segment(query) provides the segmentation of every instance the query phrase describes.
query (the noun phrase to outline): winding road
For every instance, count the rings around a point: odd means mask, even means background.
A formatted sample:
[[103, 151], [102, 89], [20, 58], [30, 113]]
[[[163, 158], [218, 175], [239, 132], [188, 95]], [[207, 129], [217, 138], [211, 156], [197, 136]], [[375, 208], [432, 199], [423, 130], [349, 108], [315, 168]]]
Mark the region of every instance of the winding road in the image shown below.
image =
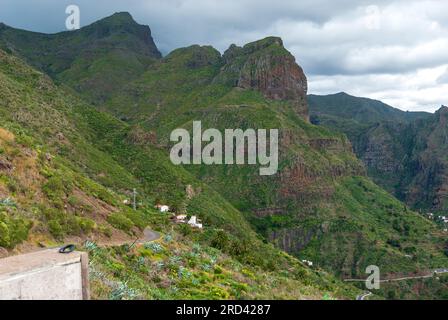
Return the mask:
[[373, 294], [370, 292], [366, 292], [362, 294], [357, 296], [356, 299], [357, 300], [366, 300], [364, 299], [371, 295]]
[[116, 247], [128, 244], [132, 246], [136, 244], [141, 244], [143, 243], [156, 241], [161, 238], [161, 234], [148, 228], [145, 228], [143, 232], [143, 236], [133, 241], [129, 240], [108, 241], [106, 242], [98, 242], [97, 244], [102, 247]]
[[[404, 277], [389, 279], [380, 280], [380, 283], [384, 283], [398, 281], [403, 281], [407, 280], [420, 279], [431, 278], [435, 276], [448, 273], [448, 268], [441, 268], [439, 269], [433, 270], [431, 274], [426, 275], [422, 276], [412, 276]], [[355, 300], [365, 300], [368, 296], [372, 295], [372, 293], [367, 291], [362, 294], [358, 295]], [[345, 282], [363, 282], [366, 280], [364, 279], [344, 279]]]
[[138, 242], [141, 243], [150, 242], [155, 241], [161, 238], [161, 234], [148, 228], [146, 228], [143, 233], [144, 235], [144, 237]]

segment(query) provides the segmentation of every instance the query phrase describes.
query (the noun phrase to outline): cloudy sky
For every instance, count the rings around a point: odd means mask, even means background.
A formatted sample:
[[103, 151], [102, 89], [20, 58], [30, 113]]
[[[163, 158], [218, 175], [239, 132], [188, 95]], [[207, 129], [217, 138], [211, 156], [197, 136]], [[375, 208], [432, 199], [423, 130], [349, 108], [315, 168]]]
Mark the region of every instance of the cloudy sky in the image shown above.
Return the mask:
[[158, 46], [164, 54], [175, 48], [195, 44], [210, 44], [223, 52], [232, 42], [239, 45], [271, 35], [282, 37], [285, 45], [295, 56], [298, 62], [304, 69], [309, 79], [310, 93], [325, 94], [343, 91], [355, 95], [378, 99], [404, 110], [416, 110], [435, 111], [442, 104], [448, 105], [448, 1], [444, 0], [266, 0], [86, 0], [27, 0], [0, 0], [0, 21], [12, 26], [35, 31], [52, 33], [65, 30], [65, 8], [72, 3], [80, 6], [82, 26], [118, 11], [129, 11], [139, 23], [149, 25]]

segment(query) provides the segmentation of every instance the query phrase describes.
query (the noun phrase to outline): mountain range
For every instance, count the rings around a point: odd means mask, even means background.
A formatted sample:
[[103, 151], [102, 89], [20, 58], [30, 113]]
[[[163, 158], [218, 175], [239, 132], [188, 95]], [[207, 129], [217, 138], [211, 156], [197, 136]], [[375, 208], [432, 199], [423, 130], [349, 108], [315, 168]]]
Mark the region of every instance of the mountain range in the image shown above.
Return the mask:
[[446, 143], [448, 138], [446, 125], [448, 112], [448, 108], [443, 106], [434, 114], [419, 112], [404, 112], [375, 100], [354, 97], [344, 93], [334, 95], [324, 96], [309, 95], [308, 99], [313, 120], [312, 121], [346, 134], [349, 138], [356, 154], [364, 163], [368, 171], [369, 176], [377, 183], [414, 209], [426, 212], [446, 213], [448, 208], [447, 197], [447, 154]]
[[[443, 175], [446, 143], [434, 153], [434, 147], [446, 141], [446, 109], [441, 109], [436, 115], [402, 112], [377, 102], [341, 94], [327, 97], [307, 96], [307, 78], [280, 38], [270, 37], [241, 46], [232, 45], [222, 54], [211, 46], [193, 46], [176, 49], [163, 58], [153, 41], [149, 27], [137, 24], [129, 13], [118, 13], [79, 30], [48, 35], [21, 30], [0, 24], [0, 201], [0, 247], [18, 252], [63, 241], [89, 241], [86, 246], [92, 257], [92, 286], [95, 298], [270, 298], [287, 299], [310, 298], [354, 298], [362, 290], [342, 282], [342, 278], [365, 277], [366, 266], [378, 265], [384, 277], [428, 272], [448, 265], [446, 236], [436, 224], [413, 210], [421, 208], [444, 208]], [[178, 127], [191, 131], [193, 121], [201, 120], [203, 128], [279, 129], [279, 173], [273, 176], [259, 176], [257, 165], [173, 165], [169, 158], [171, 132]], [[441, 281], [410, 282], [403, 285], [387, 284], [377, 293], [378, 298], [444, 298], [448, 293], [448, 286], [443, 277]], [[167, 215], [153, 210], [156, 203], [168, 204], [174, 212], [197, 216], [203, 221], [204, 231], [192, 230], [185, 225], [172, 225]], [[164, 234], [162, 241], [137, 248], [126, 246], [103, 248], [100, 243], [130, 242], [148, 226]], [[137, 189], [140, 203], [136, 211], [123, 203]], [[314, 266], [305, 265], [302, 260], [312, 261]]]

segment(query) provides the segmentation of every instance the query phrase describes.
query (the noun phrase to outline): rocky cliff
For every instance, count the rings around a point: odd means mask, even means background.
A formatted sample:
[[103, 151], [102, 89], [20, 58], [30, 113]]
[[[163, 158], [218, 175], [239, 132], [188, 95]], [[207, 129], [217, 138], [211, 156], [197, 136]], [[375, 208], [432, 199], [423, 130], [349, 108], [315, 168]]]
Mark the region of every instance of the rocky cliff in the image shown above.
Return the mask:
[[307, 79], [301, 67], [297, 64], [293, 55], [284, 48], [282, 40], [276, 37], [269, 37], [258, 41], [250, 43], [241, 48], [232, 44], [223, 56], [226, 65], [222, 68], [222, 74], [217, 79], [224, 78], [227, 82], [239, 88], [260, 90], [266, 98], [274, 100], [286, 100], [292, 102], [297, 113], [305, 119], [309, 118], [306, 99], [307, 89]]

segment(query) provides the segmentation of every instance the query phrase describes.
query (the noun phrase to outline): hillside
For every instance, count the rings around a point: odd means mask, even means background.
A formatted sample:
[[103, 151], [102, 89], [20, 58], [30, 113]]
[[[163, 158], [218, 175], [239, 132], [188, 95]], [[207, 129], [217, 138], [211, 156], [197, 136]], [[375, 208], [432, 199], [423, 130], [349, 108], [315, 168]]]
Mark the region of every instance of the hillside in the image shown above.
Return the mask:
[[[24, 252], [65, 242], [76, 242], [82, 247], [83, 240], [90, 240], [85, 249], [91, 251], [93, 296], [97, 298], [213, 298], [267, 298], [290, 299], [306, 298], [321, 299], [325, 296], [336, 298], [353, 298], [357, 290], [343, 284], [323, 272], [306, 268], [295, 259], [261, 242], [236, 209], [215, 193], [180, 168], [172, 166], [157, 155], [157, 150], [150, 151], [139, 143], [133, 144], [130, 139], [132, 128], [123, 123], [95, 110], [53, 83], [49, 77], [29, 67], [18, 59], [0, 51], [0, 213], [0, 240], [1, 254]], [[199, 190], [191, 202], [207, 226], [207, 232], [200, 233], [172, 224], [167, 215], [158, 213], [152, 208], [157, 199], [174, 203], [185, 201], [185, 187], [190, 184]], [[132, 243], [146, 226], [159, 230], [164, 236], [160, 242], [131, 249], [127, 246], [105, 249], [94, 244]], [[139, 190], [139, 209], [135, 211], [123, 204], [133, 186]], [[151, 276], [144, 270], [157, 266], [157, 271]], [[270, 284], [276, 289], [268, 292], [264, 289]], [[187, 278], [178, 278], [177, 271], [184, 273]], [[153, 169], [145, 175], [146, 166]], [[194, 246], [196, 255], [189, 248]], [[108, 154], [106, 150], [117, 150]]]
[[[446, 245], [443, 235], [434, 224], [415, 213], [375, 184], [366, 176], [364, 167], [353, 153], [350, 142], [345, 135], [310, 123], [306, 98], [307, 83], [305, 74], [279, 38], [270, 37], [239, 47], [233, 45], [222, 55], [212, 47], [196, 45], [175, 50], [163, 58], [156, 57], [118, 86], [116, 80], [101, 71], [123, 67], [107, 60], [108, 53], [121, 43], [115, 41], [108, 50], [99, 51], [91, 63], [101, 62], [106, 65], [98, 69], [90, 68], [87, 76], [70, 68], [74, 78], [64, 78], [65, 71], [48, 73], [64, 86], [56, 87], [43, 75], [61, 96], [67, 94], [65, 86], [77, 94], [68, 96], [71, 117], [66, 123], [77, 125], [73, 130], [75, 144], [62, 150], [61, 157], [73, 171], [86, 175], [96, 183], [122, 195], [137, 185], [151, 204], [160, 201], [169, 203], [177, 212], [197, 213], [211, 229], [199, 234], [187, 235], [186, 244], [193, 240], [218, 249], [238, 262], [278, 277], [294, 265], [283, 280], [293, 278], [298, 289], [308, 281], [315, 291], [312, 295], [323, 294], [328, 285], [340, 298], [352, 294], [351, 289], [336, 282], [328, 275], [311, 273], [284, 251], [296, 257], [313, 261], [315, 265], [341, 277], [363, 277], [366, 266], [373, 264], [378, 265], [383, 275], [412, 273], [447, 266], [448, 260], [443, 251]], [[207, 165], [173, 166], [169, 160], [170, 132], [179, 127], [192, 131], [192, 121], [201, 120], [203, 128], [279, 129], [279, 173], [272, 176], [260, 176], [257, 165]], [[10, 105], [27, 106], [21, 99], [31, 94], [32, 101], [45, 101], [52, 106], [56, 97], [40, 92], [40, 82], [31, 82], [23, 89], [27, 92], [12, 93], [3, 111], [7, 114], [14, 110]], [[69, 130], [70, 126], [62, 125], [46, 135], [47, 127], [51, 128], [59, 122], [39, 115], [42, 111], [34, 109], [34, 113], [25, 119], [36, 119], [40, 141], [44, 145], [62, 129]], [[16, 53], [36, 67], [40, 67], [47, 50], [31, 42]], [[75, 47], [71, 34], [46, 35], [50, 42], [57, 39], [73, 48], [73, 56], [82, 56], [84, 49]], [[80, 34], [109, 25], [125, 14], [118, 14], [76, 32]], [[116, 273], [125, 276], [128, 265], [136, 257], [125, 255], [115, 260], [121, 265]], [[89, 87], [82, 87], [73, 82], [79, 75], [84, 79], [95, 79]], [[6, 42], [0, 31], [0, 42], [7, 43], [9, 48], [17, 48], [14, 37], [8, 36]], [[10, 123], [28, 127], [28, 122], [10, 116]], [[120, 27], [126, 38], [134, 38], [135, 31]], [[196, 191], [194, 198], [187, 194], [187, 185]], [[164, 253], [156, 257], [169, 260], [171, 253]], [[99, 112], [84, 101], [93, 101]], [[114, 88], [104, 95], [103, 87]], [[185, 246], [179, 245], [181, 252], [189, 251]], [[70, 137], [71, 132], [63, 131], [63, 137]], [[141, 278], [137, 274], [135, 281], [141, 284]], [[8, 29], [8, 35], [19, 31]], [[108, 260], [107, 253], [100, 261]], [[129, 211], [129, 219], [135, 214]]]

